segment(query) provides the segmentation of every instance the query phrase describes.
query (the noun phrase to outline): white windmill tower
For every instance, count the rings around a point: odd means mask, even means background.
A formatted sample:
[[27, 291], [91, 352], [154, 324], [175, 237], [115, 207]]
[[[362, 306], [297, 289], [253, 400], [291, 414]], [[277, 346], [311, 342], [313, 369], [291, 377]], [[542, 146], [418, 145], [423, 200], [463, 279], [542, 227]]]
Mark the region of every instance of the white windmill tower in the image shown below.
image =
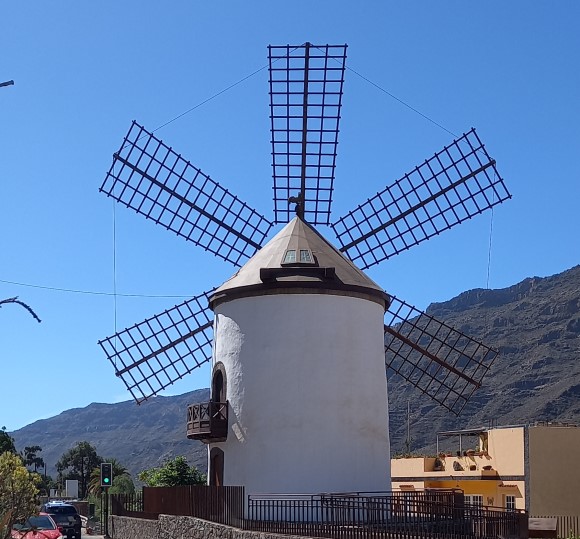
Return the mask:
[[216, 483], [245, 486], [249, 492], [299, 492], [303, 493], [387, 490], [390, 484], [389, 466], [388, 407], [384, 360], [384, 314], [389, 300], [384, 291], [299, 217], [295, 218], [228, 281], [214, 292], [209, 303], [215, 312], [213, 374], [224, 391], [215, 401], [229, 403], [229, 427], [225, 441], [210, 444], [210, 479]]
[[[208, 361], [212, 364], [211, 400], [188, 407], [188, 437], [208, 443], [209, 482], [218, 485], [245, 485], [248, 492], [276, 493], [387, 490], [389, 486], [388, 413], [385, 368], [403, 377], [433, 399], [458, 415], [487, 372], [497, 352], [386, 293], [361, 271], [379, 263], [510, 198], [492, 160], [473, 129], [343, 217], [331, 224], [330, 215], [347, 45], [269, 47], [275, 222], [288, 224], [266, 244], [272, 223], [215, 182], [134, 121], [100, 190], [121, 203], [239, 267], [238, 272], [224, 284], [99, 342], [138, 404]], [[341, 246], [336, 250], [313, 227], [330, 224]]]

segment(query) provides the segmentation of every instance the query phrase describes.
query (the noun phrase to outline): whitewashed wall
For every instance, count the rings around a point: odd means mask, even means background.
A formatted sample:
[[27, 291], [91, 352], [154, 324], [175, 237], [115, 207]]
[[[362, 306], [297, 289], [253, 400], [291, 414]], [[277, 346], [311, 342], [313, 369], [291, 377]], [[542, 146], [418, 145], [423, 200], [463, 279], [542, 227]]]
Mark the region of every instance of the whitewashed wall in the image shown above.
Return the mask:
[[208, 446], [222, 448], [225, 454], [224, 481], [225, 485], [245, 485], [247, 493], [309, 493], [347, 491], [390, 491], [390, 461], [388, 427], [388, 408], [383, 344], [383, 308], [375, 302], [346, 296], [322, 295], [290, 295], [286, 294], [237, 299], [216, 307], [214, 362], [221, 361], [226, 369], [227, 397], [230, 403], [228, 441]]

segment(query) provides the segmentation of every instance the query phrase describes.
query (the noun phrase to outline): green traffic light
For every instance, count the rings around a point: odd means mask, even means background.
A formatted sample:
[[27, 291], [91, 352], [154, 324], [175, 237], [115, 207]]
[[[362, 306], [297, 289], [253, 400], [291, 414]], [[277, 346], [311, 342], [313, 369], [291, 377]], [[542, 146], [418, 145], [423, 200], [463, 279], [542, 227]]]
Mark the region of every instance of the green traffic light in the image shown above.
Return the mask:
[[100, 477], [101, 481], [101, 486], [105, 488], [111, 486], [112, 482], [113, 472], [111, 463], [101, 463]]

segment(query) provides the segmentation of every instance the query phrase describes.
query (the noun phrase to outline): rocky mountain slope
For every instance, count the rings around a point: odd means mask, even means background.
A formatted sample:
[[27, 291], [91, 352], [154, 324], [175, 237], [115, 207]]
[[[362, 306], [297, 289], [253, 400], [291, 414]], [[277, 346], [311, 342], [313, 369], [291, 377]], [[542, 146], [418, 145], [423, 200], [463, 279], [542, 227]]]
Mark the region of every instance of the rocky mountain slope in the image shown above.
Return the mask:
[[[580, 265], [560, 274], [545, 278], [529, 278], [514, 286], [499, 290], [471, 290], [443, 303], [432, 304], [428, 310], [430, 314], [500, 350], [501, 355], [460, 417], [455, 417], [400, 380], [389, 378], [390, 423], [392, 451], [396, 453], [404, 451], [407, 425], [407, 403], [409, 403], [412, 445], [414, 451], [434, 452], [436, 432], [471, 427], [545, 421], [580, 422]], [[91, 404], [85, 408], [69, 410], [53, 418], [38, 421], [12, 433], [20, 450], [26, 445], [41, 445], [50, 475], [58, 458], [77, 441], [86, 440], [94, 444], [102, 456], [114, 457], [127, 466], [132, 473], [160, 464], [167, 457], [185, 454], [192, 463], [205, 470], [205, 445], [185, 439], [186, 409], [188, 404], [208, 400], [208, 390], [198, 390], [183, 395], [171, 397], [157, 397], [138, 407], [131, 401], [115, 404]]]
[[516, 285], [500, 290], [471, 290], [443, 303], [431, 304], [428, 313], [499, 350], [500, 354], [484, 381], [482, 387], [476, 391], [459, 418], [445, 412], [398, 381], [392, 381], [389, 386], [390, 416], [393, 451], [401, 451], [405, 448], [408, 398], [410, 406], [412, 449], [435, 452], [435, 435], [439, 431], [481, 426], [526, 423], [538, 421], [580, 422], [580, 265], [567, 271], [547, 278], [529, 278]]
[[94, 445], [101, 456], [115, 458], [125, 465], [134, 477], [142, 470], [160, 465], [168, 458], [185, 455], [192, 464], [205, 471], [207, 454], [204, 443], [186, 439], [187, 405], [209, 399], [209, 390], [201, 389], [177, 396], [152, 398], [138, 407], [133, 400], [114, 404], [93, 403], [84, 408], [70, 409], [54, 417], [37, 421], [11, 433], [19, 451], [26, 446], [38, 445], [42, 447], [41, 455], [47, 463], [47, 474], [56, 477], [55, 465], [63, 453], [80, 441], [87, 441]]

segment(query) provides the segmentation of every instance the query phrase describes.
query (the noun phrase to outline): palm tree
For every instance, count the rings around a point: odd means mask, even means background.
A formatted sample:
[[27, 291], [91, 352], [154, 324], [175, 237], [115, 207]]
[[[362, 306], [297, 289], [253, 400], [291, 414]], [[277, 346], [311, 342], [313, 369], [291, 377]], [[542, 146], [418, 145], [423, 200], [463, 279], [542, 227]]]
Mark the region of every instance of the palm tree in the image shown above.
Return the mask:
[[42, 448], [37, 445], [33, 446], [26, 446], [24, 449], [24, 462], [26, 466], [34, 466], [34, 472], [37, 472], [38, 468], [44, 467], [44, 462], [43, 458], [38, 456], [37, 453], [41, 452]]

